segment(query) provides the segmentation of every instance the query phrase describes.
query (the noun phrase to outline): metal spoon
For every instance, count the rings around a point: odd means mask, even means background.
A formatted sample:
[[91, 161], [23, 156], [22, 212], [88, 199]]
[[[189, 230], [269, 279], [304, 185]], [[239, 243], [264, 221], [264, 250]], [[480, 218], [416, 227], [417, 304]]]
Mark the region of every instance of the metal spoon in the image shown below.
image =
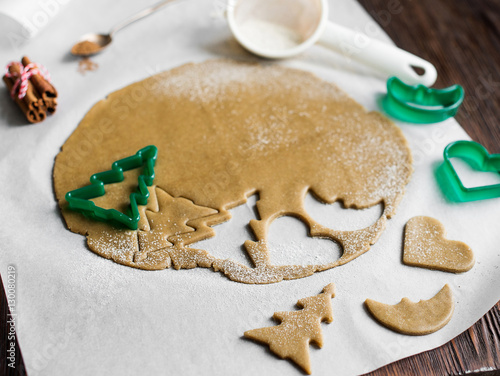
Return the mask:
[[92, 33], [86, 34], [72, 47], [71, 52], [73, 55], [87, 57], [99, 53], [108, 46], [112, 42], [112, 38], [114, 34], [132, 23], [141, 19], [159, 10], [175, 0], [164, 0], [148, 8], [141, 11], [129, 18], [114, 26], [108, 34], [102, 34]]

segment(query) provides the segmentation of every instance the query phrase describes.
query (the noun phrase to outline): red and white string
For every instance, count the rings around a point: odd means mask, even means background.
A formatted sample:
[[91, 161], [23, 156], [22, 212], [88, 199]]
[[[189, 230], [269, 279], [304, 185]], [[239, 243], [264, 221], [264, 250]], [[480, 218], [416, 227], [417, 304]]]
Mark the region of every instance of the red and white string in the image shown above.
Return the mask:
[[[30, 78], [35, 75], [39, 75], [49, 82], [51, 82], [50, 74], [43, 65], [34, 63], [30, 63], [25, 68], [20, 62], [12, 62], [7, 65], [5, 75], [7, 77], [15, 79], [15, 81], [10, 94], [14, 100], [17, 92], [17, 97], [20, 99], [24, 98], [27, 92], [29, 81]], [[17, 65], [20, 72], [10, 72], [10, 67]]]

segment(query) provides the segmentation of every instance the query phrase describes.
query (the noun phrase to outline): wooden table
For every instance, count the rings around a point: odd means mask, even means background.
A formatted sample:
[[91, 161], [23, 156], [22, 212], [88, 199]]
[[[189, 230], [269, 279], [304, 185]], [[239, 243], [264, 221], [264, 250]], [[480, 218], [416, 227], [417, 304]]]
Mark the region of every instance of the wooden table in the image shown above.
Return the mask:
[[[457, 116], [458, 121], [473, 139], [483, 144], [492, 153], [500, 153], [500, 105], [500, 0], [418, 0], [359, 0], [362, 4], [383, 27], [397, 45], [434, 63], [440, 74], [436, 87], [446, 87], [458, 82], [466, 89], [466, 97], [463, 105]], [[394, 375], [413, 375], [432, 376], [466, 374], [500, 375], [500, 302], [468, 330], [441, 347], [391, 364], [369, 374], [371, 376]], [[7, 325], [1, 324], [0, 329], [0, 375], [26, 375], [23, 359], [16, 345], [16, 369], [9, 368], [6, 361]], [[8, 312], [3, 286], [0, 282], [0, 316], [5, 324]]]
[[[472, 139], [481, 143], [492, 153], [500, 153], [500, 0], [495, 0], [359, 0], [365, 8], [379, 23], [399, 47], [416, 54], [433, 63], [437, 68], [439, 77], [435, 87], [446, 87], [458, 83], [464, 87], [466, 94], [465, 100], [456, 118]], [[394, 375], [415, 375], [430, 376], [457, 375], [472, 371], [473, 374], [500, 375], [500, 302], [471, 328], [448, 343], [436, 349], [396, 362], [369, 374], [371, 376]]]

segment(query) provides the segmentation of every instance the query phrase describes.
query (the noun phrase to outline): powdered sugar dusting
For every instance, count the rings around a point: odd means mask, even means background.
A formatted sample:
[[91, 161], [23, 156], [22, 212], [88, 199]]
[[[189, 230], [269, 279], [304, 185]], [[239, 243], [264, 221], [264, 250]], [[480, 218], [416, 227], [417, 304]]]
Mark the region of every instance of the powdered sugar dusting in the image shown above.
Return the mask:
[[[183, 97], [191, 101], [211, 102], [215, 100], [226, 101], [225, 94], [237, 94], [239, 88], [254, 86], [266, 88], [270, 92], [278, 86], [285, 90], [294, 90], [303, 83], [309, 87], [311, 78], [320, 82], [316, 77], [309, 73], [302, 72], [298, 75], [290, 77], [290, 69], [278, 69], [273, 65], [267, 65], [240, 63], [228, 60], [214, 60], [199, 64], [189, 64], [165, 73], [159, 74], [151, 78], [156, 82], [150, 86], [153, 96], [167, 96]], [[305, 101], [321, 96], [318, 90], [310, 90], [301, 92]], [[336, 89], [333, 85], [330, 85], [329, 95], [336, 97], [346, 97], [344, 93]], [[178, 70], [182, 70], [182, 74], [178, 74]]]
[[[158, 213], [147, 212], [148, 226], [134, 238], [124, 238], [113, 255], [106, 246], [96, 252], [123, 264], [144, 269], [157, 269], [170, 266], [170, 259], [175, 268], [211, 267], [226, 274], [232, 280], [247, 283], [269, 283], [308, 276], [315, 272], [347, 263], [367, 251], [377, 240], [384, 229], [387, 220], [394, 212], [412, 172], [410, 152], [401, 131], [386, 118], [377, 113], [370, 113], [334, 85], [323, 81], [312, 74], [271, 64], [265, 66], [224, 60], [216, 60], [198, 64], [189, 64], [155, 76], [110, 95], [108, 100], [90, 112], [93, 116], [112, 117], [120, 103], [137, 102], [136, 111], [129, 117], [118, 116], [121, 131], [114, 134], [100, 158], [111, 158], [113, 150], [133, 145], [154, 143], [165, 154], [155, 167], [156, 174], [155, 183], [161, 188], [163, 207]], [[322, 257], [302, 260], [290, 256], [290, 264], [277, 265], [273, 263], [268, 241], [268, 227], [280, 215], [296, 216], [306, 224], [312, 236], [332, 239], [342, 245], [342, 255], [339, 259]], [[230, 260], [217, 259], [206, 251], [188, 246], [213, 235], [212, 226], [229, 218], [227, 210], [246, 201], [247, 195], [259, 192], [258, 218], [249, 222], [254, 237], [243, 244], [251, 262], [249, 266]], [[304, 196], [309, 191], [324, 203], [342, 202], [345, 207], [360, 209], [382, 204], [383, 212], [374, 224], [352, 231], [333, 230], [312, 219], [304, 208]], [[73, 227], [79, 232], [100, 238], [99, 245], [109, 239], [76, 223]], [[280, 252], [294, 254], [304, 248], [289, 246]], [[138, 98], [137, 93], [145, 88], [152, 94]], [[83, 120], [86, 128], [92, 128], [96, 122]], [[78, 144], [78, 129], [70, 140]]]

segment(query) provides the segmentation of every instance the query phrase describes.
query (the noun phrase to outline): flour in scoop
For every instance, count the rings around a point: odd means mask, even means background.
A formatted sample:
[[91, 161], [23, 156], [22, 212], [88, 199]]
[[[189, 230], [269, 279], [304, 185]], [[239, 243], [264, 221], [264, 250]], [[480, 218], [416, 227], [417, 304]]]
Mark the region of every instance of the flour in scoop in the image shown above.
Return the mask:
[[260, 49], [269, 50], [286, 50], [298, 46], [303, 40], [300, 34], [289, 28], [278, 24], [258, 19], [249, 19], [242, 24], [240, 30], [245, 40], [251, 43]]

